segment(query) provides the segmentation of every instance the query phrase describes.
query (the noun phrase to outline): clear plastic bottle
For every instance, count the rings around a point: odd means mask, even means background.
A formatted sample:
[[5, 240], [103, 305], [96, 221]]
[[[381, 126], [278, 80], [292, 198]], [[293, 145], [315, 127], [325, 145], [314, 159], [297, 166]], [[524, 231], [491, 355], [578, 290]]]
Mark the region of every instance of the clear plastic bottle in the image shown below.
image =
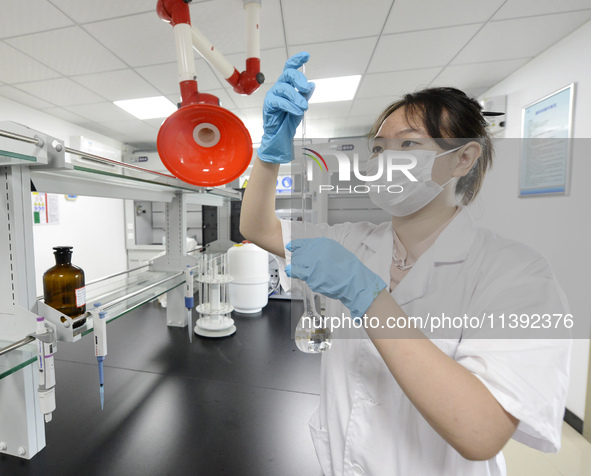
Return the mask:
[[[84, 271], [71, 263], [72, 253], [72, 247], [67, 246], [53, 247], [56, 263], [56, 265], [45, 272], [43, 276], [44, 300], [47, 305], [72, 318], [79, 316], [86, 312], [86, 295]], [[86, 319], [82, 319], [74, 324], [74, 328], [79, 327], [85, 323]]]

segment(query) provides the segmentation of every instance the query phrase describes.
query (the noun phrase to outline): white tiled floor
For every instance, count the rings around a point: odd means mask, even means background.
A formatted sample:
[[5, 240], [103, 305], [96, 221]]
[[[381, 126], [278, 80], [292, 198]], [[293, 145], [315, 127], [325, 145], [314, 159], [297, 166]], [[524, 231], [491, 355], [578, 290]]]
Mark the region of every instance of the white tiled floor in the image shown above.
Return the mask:
[[508, 476], [591, 476], [591, 444], [572, 428], [564, 422], [562, 434], [562, 447], [558, 453], [543, 453], [511, 440], [506, 446], [503, 451], [507, 462]]

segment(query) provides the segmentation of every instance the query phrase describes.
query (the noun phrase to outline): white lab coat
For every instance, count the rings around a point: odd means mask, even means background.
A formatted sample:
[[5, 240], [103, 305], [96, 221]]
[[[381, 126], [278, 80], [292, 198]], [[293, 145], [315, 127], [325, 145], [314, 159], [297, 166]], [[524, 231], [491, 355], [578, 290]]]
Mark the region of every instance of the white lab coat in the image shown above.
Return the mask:
[[[487, 461], [468, 461], [439, 436], [419, 413], [397, 384], [364, 330], [364, 338], [342, 339], [335, 331], [332, 348], [322, 355], [320, 405], [310, 418], [309, 425], [318, 458], [325, 475], [420, 476], [444, 475], [455, 476], [506, 475], [503, 453]], [[429, 312], [457, 316], [480, 316], [484, 313], [567, 313], [567, 303], [545, 259], [529, 247], [497, 235], [476, 225], [467, 208], [463, 209], [442, 232], [436, 241], [420, 258], [391, 294], [408, 316], [424, 316]], [[571, 340], [471, 339], [460, 331], [454, 336], [425, 332], [435, 345], [477, 376], [507, 411], [520, 420], [514, 439], [543, 451], [558, 451], [560, 444], [561, 428], [567, 389]], [[369, 223], [308, 226], [307, 235], [324, 236], [335, 240], [357, 255], [361, 261], [388, 283], [393, 247], [392, 223], [377, 226]], [[286, 221], [282, 225], [284, 243], [295, 237], [302, 224]], [[340, 302], [328, 299], [326, 316], [339, 316], [346, 310]], [[282, 284], [289, 290], [291, 280], [282, 272]]]

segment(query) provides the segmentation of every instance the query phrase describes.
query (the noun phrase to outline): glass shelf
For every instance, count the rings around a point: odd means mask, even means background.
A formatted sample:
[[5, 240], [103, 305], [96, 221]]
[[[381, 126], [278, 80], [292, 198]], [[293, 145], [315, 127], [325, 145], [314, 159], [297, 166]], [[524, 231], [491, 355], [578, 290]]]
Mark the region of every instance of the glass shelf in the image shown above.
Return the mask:
[[[100, 302], [103, 310], [107, 312], [106, 318], [108, 323], [112, 322], [140, 306], [185, 283], [185, 272], [169, 272], [147, 271], [145, 267], [128, 272], [118, 274], [87, 284], [87, 309], [91, 310], [95, 302]], [[0, 356], [0, 380], [35, 362], [37, 358], [37, 349], [34, 341]], [[73, 341], [74, 336], [85, 336], [93, 331], [92, 317], [88, 315], [84, 324], [75, 330], [71, 325], [66, 326], [62, 323], [56, 323], [56, 318], [46, 317], [56, 325], [58, 332], [58, 341]], [[0, 350], [14, 343], [0, 341]], [[57, 310], [55, 315], [60, 316]]]
[[56, 169], [35, 167], [31, 168], [31, 178], [37, 191], [48, 193], [66, 193], [76, 195], [169, 202], [179, 192], [187, 194], [191, 202], [204, 205], [221, 206], [225, 200], [241, 200], [241, 195], [239, 191], [226, 188], [217, 188], [207, 189], [189, 184], [171, 176], [167, 176], [139, 171], [123, 172], [120, 166], [111, 166], [107, 168], [99, 166], [73, 165], [73, 168]]
[[[32, 342], [21, 347], [13, 351], [7, 353], [0, 356], [0, 380], [35, 362], [37, 359], [37, 348], [35, 342]], [[11, 342], [0, 341], [0, 348], [4, 348], [12, 344]]]
[[[143, 268], [132, 272], [113, 276], [99, 281], [88, 283], [87, 288], [87, 310], [91, 310], [96, 302], [100, 302], [102, 310], [107, 312], [106, 318], [109, 323], [144, 304], [157, 298], [163, 294], [185, 283], [184, 272], [169, 272], [147, 271]], [[82, 331], [83, 336], [93, 331], [92, 318], [87, 318], [86, 330]]]

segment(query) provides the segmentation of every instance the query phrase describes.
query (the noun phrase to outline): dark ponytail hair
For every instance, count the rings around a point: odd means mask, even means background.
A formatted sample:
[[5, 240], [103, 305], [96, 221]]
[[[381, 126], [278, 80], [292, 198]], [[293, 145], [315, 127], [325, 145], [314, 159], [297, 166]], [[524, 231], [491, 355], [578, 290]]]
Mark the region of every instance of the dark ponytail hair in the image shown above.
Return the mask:
[[492, 166], [493, 154], [493, 147], [491, 138], [487, 130], [487, 122], [482, 113], [482, 106], [474, 99], [469, 97], [463, 92], [457, 89], [448, 87], [431, 88], [404, 95], [402, 99], [391, 104], [383, 111], [375, 122], [370, 133], [370, 138], [374, 138], [385, 120], [394, 112], [404, 106], [405, 117], [408, 123], [412, 125], [420, 124], [442, 149], [449, 150], [474, 141], [479, 142], [482, 148], [482, 153], [468, 174], [460, 178], [456, 187], [456, 195], [461, 196], [461, 204], [466, 205], [473, 201], [481, 189], [485, 173]]

